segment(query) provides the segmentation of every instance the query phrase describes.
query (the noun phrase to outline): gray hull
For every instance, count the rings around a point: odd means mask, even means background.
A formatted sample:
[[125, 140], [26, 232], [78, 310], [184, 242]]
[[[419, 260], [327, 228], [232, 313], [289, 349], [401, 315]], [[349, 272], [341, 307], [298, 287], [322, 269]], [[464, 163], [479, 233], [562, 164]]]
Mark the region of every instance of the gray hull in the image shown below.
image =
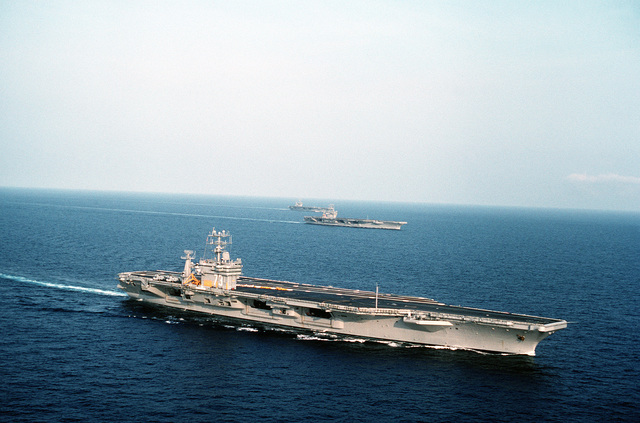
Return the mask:
[[566, 321], [562, 320], [450, 306], [425, 298], [400, 296], [260, 279], [241, 277], [233, 291], [210, 287], [185, 285], [179, 274], [167, 272], [128, 272], [119, 274], [119, 287], [132, 298], [152, 304], [248, 322], [288, 328], [295, 330], [335, 334], [341, 336], [435, 346], [453, 349], [465, 349], [510, 354], [534, 355], [537, 344], [552, 333], [566, 327]]
[[390, 221], [386, 221], [370, 219], [340, 218], [333, 218], [317, 216], [305, 216], [304, 219], [305, 223], [319, 225], [349, 227], [358, 228], [377, 229], [400, 230], [402, 226], [408, 222]]

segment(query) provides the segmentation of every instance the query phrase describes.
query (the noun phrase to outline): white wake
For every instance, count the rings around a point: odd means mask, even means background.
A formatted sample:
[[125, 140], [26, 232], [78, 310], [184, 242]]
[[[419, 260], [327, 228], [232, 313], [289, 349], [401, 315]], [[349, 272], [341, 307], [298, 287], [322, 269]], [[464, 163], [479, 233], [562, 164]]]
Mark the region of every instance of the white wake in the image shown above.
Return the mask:
[[122, 292], [111, 290], [105, 290], [72, 285], [40, 281], [18, 276], [0, 273], [0, 277], [3, 278], [19, 282], [33, 284], [52, 288], [70, 291], [82, 292], [101, 295], [124, 297], [127, 295]]

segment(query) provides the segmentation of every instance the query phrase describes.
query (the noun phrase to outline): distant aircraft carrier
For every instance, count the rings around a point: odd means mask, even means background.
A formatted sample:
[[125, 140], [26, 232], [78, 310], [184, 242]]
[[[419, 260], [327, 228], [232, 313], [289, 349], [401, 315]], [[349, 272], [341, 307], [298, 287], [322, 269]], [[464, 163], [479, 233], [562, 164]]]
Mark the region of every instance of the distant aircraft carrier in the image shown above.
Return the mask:
[[328, 207], [306, 206], [305, 207], [301, 201], [296, 201], [295, 205], [291, 205], [290, 204], [289, 209], [296, 211], [303, 211], [322, 212], [320, 213], [325, 212], [333, 209], [333, 205], [329, 205]]
[[323, 216], [305, 216], [304, 219], [305, 223], [320, 225], [349, 227], [375, 229], [383, 229], [400, 230], [403, 224], [404, 226], [408, 222], [392, 221], [387, 221], [371, 219], [347, 218], [341, 218], [337, 217], [337, 210], [332, 209], [323, 213]]
[[566, 327], [568, 323], [563, 320], [447, 305], [428, 298], [406, 296], [247, 277], [242, 277], [242, 263], [240, 259], [231, 260], [225, 248], [230, 241], [230, 234], [224, 231], [216, 232], [214, 228], [207, 238], [205, 256], [197, 263], [193, 263], [193, 251], [185, 251], [185, 264], [183, 273], [166, 271], [137, 271], [120, 273], [118, 286], [132, 298], [148, 303], [252, 323], [293, 329], [299, 331], [334, 334], [341, 336], [460, 349], [465, 349], [510, 354], [534, 355], [538, 343], [555, 332]]

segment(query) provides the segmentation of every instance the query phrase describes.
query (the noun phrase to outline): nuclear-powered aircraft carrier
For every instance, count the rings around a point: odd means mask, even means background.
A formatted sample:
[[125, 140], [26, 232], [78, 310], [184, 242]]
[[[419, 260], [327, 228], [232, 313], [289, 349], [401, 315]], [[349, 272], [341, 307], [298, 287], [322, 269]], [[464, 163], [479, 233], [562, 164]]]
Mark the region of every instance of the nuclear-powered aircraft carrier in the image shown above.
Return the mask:
[[203, 258], [195, 264], [193, 251], [185, 251], [183, 272], [159, 271], [136, 271], [120, 273], [118, 286], [132, 298], [152, 304], [216, 316], [241, 322], [287, 328], [297, 331], [333, 334], [340, 336], [403, 343], [510, 354], [535, 355], [536, 345], [546, 337], [567, 326], [567, 322], [563, 320], [456, 306], [450, 306], [431, 299], [248, 277], [242, 276], [242, 263], [240, 259], [232, 260], [225, 248], [230, 241], [230, 233], [213, 229], [207, 238], [207, 248]]

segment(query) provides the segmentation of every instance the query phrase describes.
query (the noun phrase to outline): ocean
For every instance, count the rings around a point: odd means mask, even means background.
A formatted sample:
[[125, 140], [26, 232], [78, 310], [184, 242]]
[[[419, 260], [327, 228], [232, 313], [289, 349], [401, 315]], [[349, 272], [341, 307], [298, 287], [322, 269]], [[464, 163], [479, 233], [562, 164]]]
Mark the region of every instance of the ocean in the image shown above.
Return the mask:
[[[400, 232], [306, 225], [301, 218], [306, 214], [287, 209], [296, 199], [288, 199], [1, 189], [0, 195], [0, 421], [15, 422], [279, 422], [290, 421], [385, 422], [541, 422], [640, 421], [640, 301], [640, 217], [639, 213], [335, 201], [340, 216], [407, 221]], [[232, 232], [231, 258], [241, 257], [244, 275], [365, 290], [430, 297], [446, 303], [564, 319], [571, 324], [540, 343], [535, 357], [509, 356], [376, 342], [330, 339], [218, 321], [214, 318], [149, 307], [130, 300], [116, 288], [118, 272], [138, 270], [182, 270], [184, 249], [203, 251], [205, 238], [212, 228]], [[329, 201], [307, 200], [308, 205], [325, 205]]]

